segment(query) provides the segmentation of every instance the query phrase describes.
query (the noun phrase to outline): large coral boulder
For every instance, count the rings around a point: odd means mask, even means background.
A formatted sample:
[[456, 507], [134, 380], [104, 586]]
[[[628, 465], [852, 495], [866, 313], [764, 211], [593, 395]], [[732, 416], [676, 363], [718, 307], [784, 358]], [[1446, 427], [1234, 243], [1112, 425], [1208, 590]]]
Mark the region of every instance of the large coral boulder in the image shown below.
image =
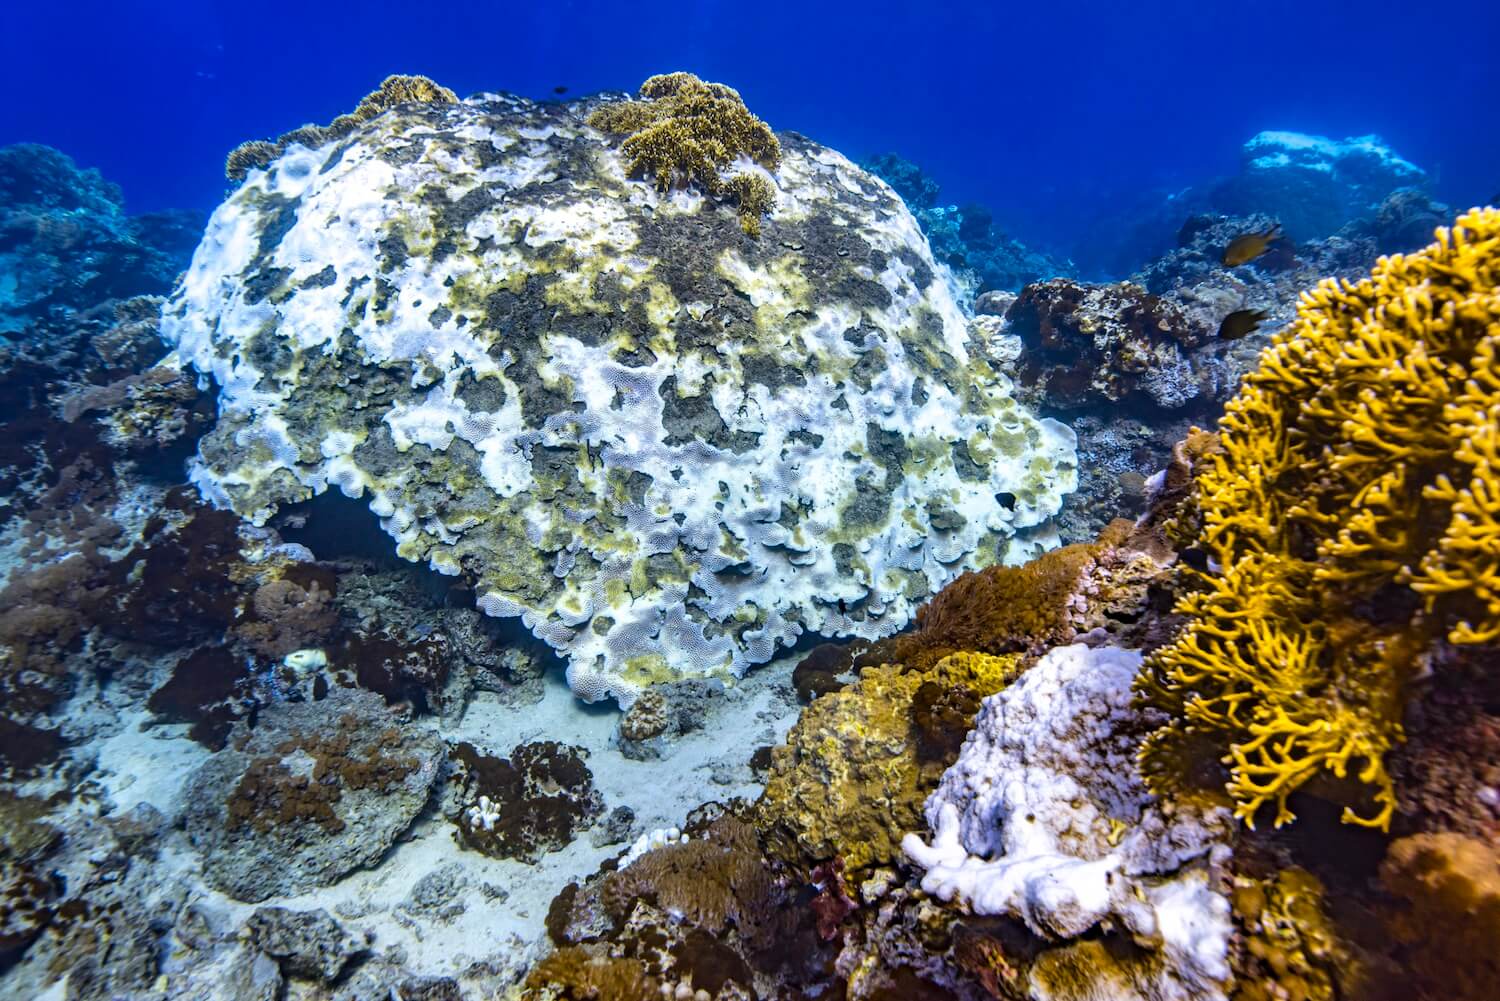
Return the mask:
[[906, 623], [917, 604], [965, 569], [1023, 560], [1053, 540], [1048, 521], [1076, 480], [1073, 434], [1060, 423], [1036, 420], [1011, 398], [1009, 383], [969, 334], [952, 292], [907, 209], [887, 186], [835, 152], [788, 132], [774, 176], [746, 160], [741, 169], [775, 183], [775, 201], [752, 238], [731, 206], [690, 186], [659, 191], [651, 178], [631, 178], [615, 138], [586, 124], [597, 103], [562, 105], [486, 95], [455, 104], [400, 105], [319, 149], [292, 143], [217, 209], [181, 290], [167, 308], [162, 332], [186, 360], [221, 386], [219, 426], [204, 439], [192, 478], [210, 499], [256, 521], [331, 486], [367, 499], [404, 556], [471, 580], [487, 613], [515, 616], [570, 659], [569, 681], [583, 698], [630, 701], [643, 684], [689, 675], [736, 675], [808, 630], [828, 635], [884, 636]]

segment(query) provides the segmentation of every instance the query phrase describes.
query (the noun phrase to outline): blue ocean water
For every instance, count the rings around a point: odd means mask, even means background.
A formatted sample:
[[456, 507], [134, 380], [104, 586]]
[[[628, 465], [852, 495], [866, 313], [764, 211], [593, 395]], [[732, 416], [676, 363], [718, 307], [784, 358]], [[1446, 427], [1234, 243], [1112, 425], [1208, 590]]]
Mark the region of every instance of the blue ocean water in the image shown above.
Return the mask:
[[691, 2], [678, 4], [457, 2], [265, 5], [219, 2], [90, 2], [10, 4], [0, 36], [0, 145], [26, 140], [55, 146], [122, 185], [131, 212], [178, 207], [210, 209], [223, 195], [222, 156], [244, 139], [274, 136], [305, 122], [329, 122], [389, 73], [424, 73], [464, 95], [490, 89], [549, 99], [562, 86], [570, 98], [601, 89], [632, 90], [648, 75], [683, 68], [739, 88], [750, 107], [778, 129], [796, 129], [855, 158], [895, 149], [941, 183], [943, 201], [985, 203], [1003, 229], [1031, 245], [1088, 260], [1103, 222], [1132, 202], [1234, 170], [1240, 144], [1263, 128], [1341, 136], [1375, 133], [1434, 176], [1436, 196], [1458, 206], [1479, 203], [1500, 188], [1500, 60], [1484, 47], [1500, 35], [1500, 5], [1482, 0], [1454, 0], [1423, 10], [1396, 2], [1200, 2], [922, 3]]

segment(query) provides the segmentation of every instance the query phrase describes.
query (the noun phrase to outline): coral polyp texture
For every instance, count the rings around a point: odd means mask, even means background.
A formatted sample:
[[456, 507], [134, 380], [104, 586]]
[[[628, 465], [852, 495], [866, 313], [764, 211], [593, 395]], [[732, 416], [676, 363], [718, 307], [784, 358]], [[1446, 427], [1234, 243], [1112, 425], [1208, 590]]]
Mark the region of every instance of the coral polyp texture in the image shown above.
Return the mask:
[[202, 440], [191, 477], [207, 498], [255, 522], [332, 486], [368, 501], [402, 556], [471, 582], [486, 613], [516, 617], [569, 659], [569, 682], [580, 697], [630, 702], [643, 685], [684, 676], [735, 676], [807, 631], [833, 636], [882, 637], [907, 623], [917, 605], [964, 570], [1027, 559], [1057, 541], [1049, 520], [1076, 482], [1075, 438], [1064, 424], [1035, 418], [1016, 402], [983, 343], [971, 340], [945, 271], [936, 265], [911, 215], [888, 187], [836, 152], [789, 133], [780, 138], [773, 239], [745, 240], [736, 211], [694, 187], [669, 189], [629, 176], [618, 150], [572, 106], [485, 94], [459, 103], [398, 104], [330, 145], [290, 145], [217, 208], [182, 286], [165, 309], [161, 331], [182, 360], [220, 385], [218, 426]]
[[1409, 682], [1423, 670], [1424, 654], [1436, 643], [1493, 646], [1500, 631], [1500, 211], [1480, 208], [1465, 215], [1420, 253], [1383, 258], [1360, 283], [1326, 281], [1303, 295], [1293, 326], [1277, 337], [1220, 422], [1220, 446], [1196, 480], [1204, 548], [1211, 558], [1201, 588], [1179, 602], [1189, 624], [1176, 640], [1151, 658], [1138, 686], [1143, 700], [1171, 716], [1144, 744], [1141, 763], [1155, 790], [1186, 789], [1206, 750], [1229, 767], [1224, 789], [1247, 822], [1268, 804], [1278, 825], [1294, 818], [1287, 797], [1319, 775], [1347, 781], [1319, 789], [1345, 802], [1344, 820], [1385, 828], [1397, 803], [1385, 756], [1400, 739]]

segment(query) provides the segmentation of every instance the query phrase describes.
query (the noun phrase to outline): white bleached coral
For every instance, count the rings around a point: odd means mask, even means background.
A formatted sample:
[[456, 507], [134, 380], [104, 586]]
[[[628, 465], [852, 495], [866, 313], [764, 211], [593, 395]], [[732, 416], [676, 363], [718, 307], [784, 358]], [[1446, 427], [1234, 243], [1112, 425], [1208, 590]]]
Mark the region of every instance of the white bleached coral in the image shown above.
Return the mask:
[[180, 357], [220, 385], [218, 427], [204, 438], [191, 476], [206, 497], [255, 521], [333, 486], [367, 502], [404, 557], [470, 581], [486, 613], [515, 617], [570, 660], [569, 678], [580, 697], [629, 702], [644, 685], [686, 676], [735, 677], [808, 631], [834, 636], [882, 637], [905, 624], [922, 601], [967, 568], [1026, 559], [1056, 541], [1049, 521], [1076, 482], [1075, 438], [1065, 425], [1035, 418], [1012, 400], [1009, 380], [975, 339], [911, 215], [887, 187], [837, 153], [793, 135], [784, 137], [776, 203], [759, 239], [746, 238], [731, 207], [669, 194], [625, 175], [617, 152], [569, 106], [486, 95], [457, 104], [400, 107], [317, 151], [293, 145], [220, 205], [161, 326]]
[[476, 803], [470, 806], [467, 812], [467, 818], [470, 826], [482, 828], [486, 831], [491, 831], [499, 819], [501, 811], [498, 804], [493, 801], [486, 795], [481, 795]]
[[1096, 927], [1121, 929], [1160, 956], [1146, 980], [1146, 995], [1160, 1000], [1221, 997], [1230, 974], [1227, 953], [1231, 929], [1228, 900], [1214, 887], [1213, 870], [1227, 860], [1228, 811], [1159, 804], [1143, 787], [1133, 761], [1139, 733], [1130, 686], [1142, 660], [1139, 652], [1080, 644], [1051, 650], [1014, 685], [986, 699], [960, 755], [927, 803], [932, 842], [910, 833], [902, 844], [909, 857], [925, 870], [921, 888], [945, 900], [959, 899], [978, 914], [1015, 916], [1040, 938], [1055, 942], [1073, 939]]

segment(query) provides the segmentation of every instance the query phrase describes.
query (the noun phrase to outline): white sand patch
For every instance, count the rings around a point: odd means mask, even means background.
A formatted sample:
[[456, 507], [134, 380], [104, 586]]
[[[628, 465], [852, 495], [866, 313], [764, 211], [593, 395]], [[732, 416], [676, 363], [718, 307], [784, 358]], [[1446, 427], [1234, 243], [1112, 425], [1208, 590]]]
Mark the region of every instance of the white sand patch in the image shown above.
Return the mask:
[[[459, 846], [452, 825], [431, 807], [376, 867], [351, 874], [335, 885], [252, 905], [234, 901], [203, 884], [198, 858], [182, 831], [173, 827], [166, 837], [155, 870], [163, 881], [185, 876], [195, 888], [192, 899], [230, 930], [261, 906], [327, 910], [352, 932], [370, 934], [375, 952], [397, 954], [408, 968], [425, 974], [457, 976], [472, 988], [518, 977], [547, 948], [544, 922], [550, 902], [567, 883], [587, 877], [606, 859], [627, 850], [629, 840], [596, 848], [587, 830], [566, 847], [533, 864], [490, 858]], [[660, 761], [625, 759], [613, 745], [618, 712], [581, 706], [559, 675], [547, 678], [542, 700], [529, 705], [508, 704], [492, 694], [479, 693], [459, 724], [447, 728], [431, 717], [408, 725], [434, 727], [447, 741], [469, 741], [485, 752], [505, 757], [519, 744], [544, 739], [582, 746], [607, 812], [624, 805], [636, 813], [631, 838], [643, 830], [681, 824], [690, 810], [708, 801], [758, 797], [762, 787], [748, 765], [755, 748], [781, 741], [799, 713], [789, 678], [798, 657], [787, 657], [761, 667], [705, 705], [704, 726], [670, 745]], [[122, 813], [146, 801], [171, 818], [178, 811], [184, 780], [210, 755], [178, 726], [141, 728], [150, 715], [142, 711], [115, 734], [92, 744], [100, 766], [92, 777], [101, 785], [110, 813]], [[412, 908], [412, 889], [427, 875], [454, 862], [459, 866], [450, 908]]]

